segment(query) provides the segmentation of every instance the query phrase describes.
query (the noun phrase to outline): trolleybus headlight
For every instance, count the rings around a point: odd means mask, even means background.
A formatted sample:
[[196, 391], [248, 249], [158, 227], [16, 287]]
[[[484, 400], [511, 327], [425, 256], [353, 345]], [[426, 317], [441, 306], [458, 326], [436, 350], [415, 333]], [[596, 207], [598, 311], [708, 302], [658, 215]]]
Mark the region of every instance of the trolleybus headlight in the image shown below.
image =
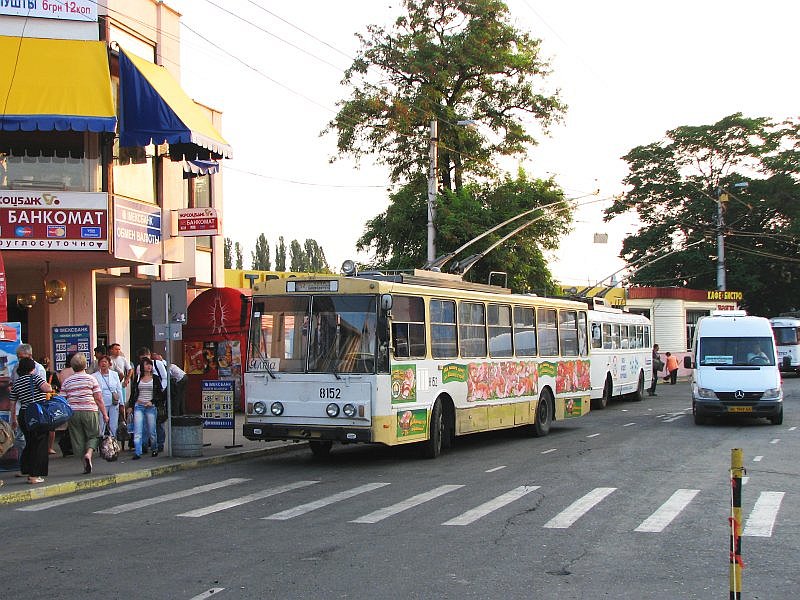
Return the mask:
[[264, 415], [266, 412], [267, 408], [265, 403], [261, 401], [258, 401], [253, 404], [253, 412], [258, 415]]
[[340, 410], [338, 405], [334, 403], [331, 403], [327, 405], [326, 410], [327, 415], [332, 418], [338, 416]]
[[354, 405], [349, 403], [343, 406], [342, 410], [344, 415], [349, 418], [353, 418], [354, 417], [356, 413], [356, 409]]
[[284, 411], [284, 407], [282, 403], [280, 402], [273, 402], [270, 407], [270, 409], [271, 413], [275, 416], [280, 416]]

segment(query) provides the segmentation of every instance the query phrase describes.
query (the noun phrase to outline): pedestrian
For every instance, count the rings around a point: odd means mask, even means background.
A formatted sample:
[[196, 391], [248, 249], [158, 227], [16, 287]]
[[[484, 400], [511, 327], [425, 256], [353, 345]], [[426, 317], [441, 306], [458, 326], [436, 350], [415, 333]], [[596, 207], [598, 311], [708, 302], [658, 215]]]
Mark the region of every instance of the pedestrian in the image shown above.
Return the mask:
[[[116, 437], [120, 414], [119, 408], [122, 396], [122, 387], [117, 373], [110, 369], [110, 357], [106, 356], [102, 356], [98, 361], [98, 371], [92, 374], [99, 383], [105, 407], [109, 417], [108, 428], [111, 435]], [[103, 436], [105, 432], [105, 426], [101, 422], [100, 427], [100, 435]]]
[[678, 359], [669, 352], [666, 352], [666, 369], [667, 375], [663, 378], [666, 383], [668, 380], [671, 385], [675, 385], [677, 381], [677, 377], [679, 366]]
[[153, 363], [153, 371], [160, 379], [163, 393], [160, 398], [156, 400], [157, 416], [157, 423], [156, 427], [157, 439], [157, 448], [159, 452], [163, 451], [166, 438], [164, 423], [167, 421], [166, 400], [166, 391], [169, 384], [169, 375], [167, 363], [160, 354], [153, 352], [147, 347], [142, 347], [138, 353], [140, 358], [145, 356], [151, 359]]
[[170, 376], [172, 415], [182, 415], [186, 413], [185, 400], [185, 392], [188, 381], [188, 375], [180, 368], [174, 364], [170, 364], [168, 369]]
[[664, 364], [660, 357], [658, 344], [654, 344], [652, 351], [652, 382], [648, 392], [648, 396], [656, 396], [656, 387], [658, 380], [660, 371], [664, 368]]
[[[111, 368], [117, 373], [121, 383], [123, 392], [121, 402], [122, 406], [126, 406], [131, 391], [129, 387], [134, 375], [134, 367], [122, 351], [120, 343], [113, 343], [109, 346], [109, 350], [111, 361]], [[133, 429], [132, 416], [127, 425], [128, 432], [132, 435], [128, 435], [128, 449], [132, 451], [134, 447], [132, 434]], [[125, 415], [124, 409], [121, 414]]]
[[65, 364], [64, 368], [59, 371], [58, 376], [60, 383], [63, 387], [65, 380], [75, 373], [71, 365], [72, 358], [75, 356], [76, 352], [70, 352], [66, 354]]
[[99, 370], [99, 361], [101, 357], [106, 355], [106, 349], [104, 345], [100, 345], [94, 348], [94, 357], [86, 371], [88, 374], [93, 374]]
[[[47, 382], [51, 387], [50, 395], [57, 394], [60, 390], [60, 383], [56, 372], [50, 370], [50, 360], [48, 356], [42, 356], [39, 361], [45, 369]], [[48, 440], [48, 454], [55, 455], [56, 453], [54, 446], [56, 438], [56, 431], [49, 431]]]
[[17, 369], [17, 376], [10, 389], [11, 412], [11, 424], [13, 429], [20, 428], [25, 438], [25, 447], [20, 457], [20, 471], [22, 475], [28, 475], [28, 484], [36, 484], [43, 483], [45, 478], [48, 474], [48, 430], [30, 429], [27, 425], [26, 414], [29, 406], [34, 402], [43, 401], [52, 388], [45, 380], [35, 373], [35, 362], [32, 358], [24, 357], [19, 362]]
[[84, 474], [91, 474], [93, 453], [98, 449], [100, 424], [98, 418], [98, 412], [102, 415], [103, 421], [107, 424], [109, 420], [99, 383], [94, 377], [85, 372], [87, 362], [84, 353], [77, 353], [73, 356], [70, 365], [75, 373], [62, 382], [62, 389], [73, 412], [69, 425], [69, 430], [73, 451], [77, 453], [82, 453], [84, 464]]
[[156, 429], [157, 412], [156, 403], [163, 400], [163, 388], [160, 376], [154, 369], [154, 362], [148, 357], [144, 356], [140, 359], [137, 369], [138, 377], [135, 378], [132, 388], [132, 393], [127, 406], [127, 412], [134, 415], [134, 460], [141, 458], [142, 452], [145, 423], [147, 428], [147, 436], [153, 456], [158, 456]]

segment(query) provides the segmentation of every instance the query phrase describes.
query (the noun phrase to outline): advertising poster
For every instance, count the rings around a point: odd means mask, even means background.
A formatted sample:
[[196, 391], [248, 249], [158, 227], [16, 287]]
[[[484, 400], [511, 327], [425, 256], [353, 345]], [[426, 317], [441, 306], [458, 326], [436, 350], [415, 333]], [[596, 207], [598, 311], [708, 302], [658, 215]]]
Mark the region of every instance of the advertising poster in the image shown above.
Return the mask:
[[89, 325], [82, 325], [78, 326], [52, 327], [53, 347], [53, 368], [57, 372], [66, 367], [66, 359], [69, 354], [78, 352], [85, 353], [88, 362], [92, 357], [90, 339], [90, 332]]
[[202, 380], [202, 415], [204, 422], [203, 427], [207, 429], [234, 429], [234, 382], [229, 380]]
[[184, 341], [183, 345], [184, 351], [184, 362], [183, 369], [187, 374], [194, 375], [200, 375], [204, 374], [205, 361], [203, 355], [203, 343], [195, 341]]
[[[21, 342], [21, 322], [0, 322], [0, 419], [10, 423], [9, 385], [11, 372], [16, 368], [18, 361], [16, 351]], [[18, 461], [20, 449], [15, 445], [0, 457], [0, 468], [14, 468]]]

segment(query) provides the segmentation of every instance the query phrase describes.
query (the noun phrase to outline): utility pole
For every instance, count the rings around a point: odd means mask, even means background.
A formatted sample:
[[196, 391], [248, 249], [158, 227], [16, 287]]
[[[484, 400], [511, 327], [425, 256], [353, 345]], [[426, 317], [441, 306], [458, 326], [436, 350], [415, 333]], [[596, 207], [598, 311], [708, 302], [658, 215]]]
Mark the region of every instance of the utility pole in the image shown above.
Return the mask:
[[726, 274], [725, 265], [724, 242], [724, 212], [723, 203], [728, 201], [728, 194], [723, 191], [721, 187], [717, 187], [717, 291], [726, 291]]
[[427, 259], [428, 263], [432, 263], [436, 259], [435, 240], [435, 225], [437, 182], [438, 160], [438, 124], [436, 120], [432, 120], [430, 124], [429, 169], [427, 204]]

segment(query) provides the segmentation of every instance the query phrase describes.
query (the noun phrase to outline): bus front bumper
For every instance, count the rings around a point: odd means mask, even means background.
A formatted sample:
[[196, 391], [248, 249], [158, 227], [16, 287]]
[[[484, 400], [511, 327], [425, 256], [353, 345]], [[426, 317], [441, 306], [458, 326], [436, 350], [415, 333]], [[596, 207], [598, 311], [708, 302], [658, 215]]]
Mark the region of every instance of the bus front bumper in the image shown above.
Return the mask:
[[317, 441], [336, 441], [346, 443], [368, 443], [373, 441], [370, 429], [343, 427], [303, 427], [295, 425], [282, 425], [271, 423], [244, 423], [243, 428], [243, 436], [247, 439], [253, 441], [294, 440]]

